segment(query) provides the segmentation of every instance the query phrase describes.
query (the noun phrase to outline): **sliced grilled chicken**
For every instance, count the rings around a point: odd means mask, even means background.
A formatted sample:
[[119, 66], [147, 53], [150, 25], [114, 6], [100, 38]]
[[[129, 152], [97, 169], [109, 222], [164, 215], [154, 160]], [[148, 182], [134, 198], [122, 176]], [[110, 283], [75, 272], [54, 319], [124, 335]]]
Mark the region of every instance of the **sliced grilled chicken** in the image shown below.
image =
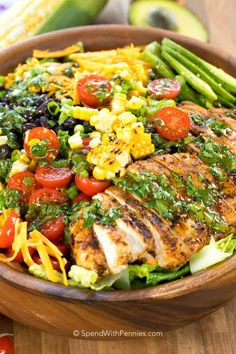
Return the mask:
[[[168, 168], [172, 171], [175, 171], [185, 178], [188, 176], [190, 176], [192, 180], [195, 187], [204, 189], [206, 187], [204, 183], [199, 178], [200, 175], [204, 177], [211, 184], [216, 187], [216, 182], [213, 177], [210, 173], [207, 166], [200, 160], [196, 157], [190, 156], [190, 154], [184, 153], [177, 153], [179, 154], [157, 156], [153, 158], [154, 161], [162, 164]], [[231, 198], [228, 198], [221, 195], [218, 200], [218, 202], [212, 209], [217, 211], [222, 218], [226, 221], [229, 217], [229, 212], [232, 211], [233, 213], [234, 206]], [[232, 192], [231, 196], [234, 196], [236, 192], [236, 187], [233, 183], [231, 190]], [[230, 220], [234, 220], [233, 214]], [[180, 195], [184, 196], [183, 194]]]
[[[213, 108], [208, 110], [194, 103], [189, 101], [184, 101], [186, 102], [182, 102], [177, 106], [180, 108], [188, 114], [192, 114], [197, 115], [203, 118], [208, 119], [213, 118], [217, 120], [222, 121], [229, 126], [232, 130], [236, 131], [236, 110], [234, 109], [217, 108]], [[227, 116], [230, 114], [232, 117]]]
[[[198, 172], [211, 184], [216, 187], [214, 178], [210, 173], [207, 166], [202, 161], [197, 158], [185, 153], [178, 153], [178, 154], [159, 156], [143, 161], [134, 164], [129, 167], [129, 171], [135, 173], [140, 173], [145, 169], [150, 171], [155, 174], [159, 175], [164, 174], [169, 179], [170, 185], [174, 185], [171, 175], [168, 171], [175, 171], [185, 178], [190, 175], [195, 185], [195, 187], [205, 189], [205, 184], [198, 179]], [[220, 196], [216, 205], [211, 208], [218, 212], [221, 217], [230, 225], [234, 225], [235, 219], [236, 217], [234, 199], [222, 196]], [[197, 236], [196, 229], [203, 227], [204, 231], [201, 237], [203, 244], [208, 240], [208, 233], [201, 223], [197, 223], [189, 218], [181, 219], [178, 226], [178, 230], [185, 229], [189, 225], [193, 225], [192, 229], [196, 238]], [[175, 185], [176, 190], [178, 190], [179, 196], [183, 199], [187, 198], [186, 192], [183, 187], [182, 189]], [[231, 185], [231, 189], [235, 192], [230, 194], [234, 196], [236, 192], [236, 185]], [[158, 164], [160, 162], [167, 168], [160, 168]], [[197, 241], [196, 247], [202, 243]], [[182, 231], [175, 230], [180, 235]], [[196, 240], [192, 243], [195, 244]], [[190, 248], [193, 252], [194, 249]]]
[[97, 222], [93, 226], [94, 233], [96, 236], [104, 252], [109, 269], [110, 272], [115, 274], [120, 272], [127, 267], [127, 264], [133, 259], [132, 255], [131, 250], [125, 239], [124, 235], [115, 228], [111, 226], [107, 225], [103, 225]]
[[[168, 232], [172, 238], [178, 238], [180, 242], [184, 249], [184, 253], [189, 253], [195, 252], [201, 248], [203, 244], [204, 245], [208, 243], [208, 232], [206, 228], [202, 223], [192, 219], [184, 217], [180, 220], [176, 221], [174, 224], [158, 216], [156, 212], [152, 210], [148, 210], [137, 200], [135, 195], [127, 194], [123, 191], [115, 187], [111, 187], [105, 192], [110, 194], [120, 202], [120, 203], [125, 205], [129, 208], [134, 212], [139, 213], [142, 218], [143, 222], [147, 224], [148, 227], [150, 227], [155, 239], [155, 237], [157, 232], [157, 240], [155, 240], [158, 246], [160, 244], [159, 239], [163, 233], [161, 232], [156, 219], [158, 219], [159, 223], [164, 226], [166, 232]], [[161, 249], [159, 253], [164, 253]], [[154, 227], [156, 231], [152, 228]]]
[[225, 195], [234, 196], [236, 196], [236, 184], [232, 177], [228, 176], [228, 180], [223, 182], [220, 182], [216, 179], [213, 176], [210, 172], [209, 167], [205, 164], [195, 155], [194, 155], [187, 153], [177, 153], [173, 155], [177, 159], [182, 162], [186, 165], [187, 164], [192, 170], [196, 172], [197, 171], [201, 173], [201, 174], [209, 183], [214, 184], [219, 186], [219, 190]]
[[216, 208], [220, 215], [223, 215], [225, 219], [228, 224], [233, 226], [236, 225], [236, 197], [232, 198], [229, 198], [219, 199], [217, 204], [216, 207]]
[[119, 233], [122, 234], [128, 246], [129, 246], [131, 255], [130, 262], [135, 261], [143, 257], [148, 253], [155, 250], [155, 244], [151, 233], [144, 223], [136, 218], [134, 214], [129, 211], [126, 207], [120, 207], [120, 205], [113, 197], [105, 193], [101, 193], [95, 196], [101, 203], [105, 211], [112, 208], [118, 207], [123, 216], [120, 218], [116, 219], [116, 228]]
[[84, 228], [82, 218], [76, 222], [70, 227], [71, 241], [72, 254], [76, 264], [84, 268], [89, 270], [93, 270], [97, 272], [99, 276], [106, 275], [109, 271], [105, 255], [94, 233], [92, 228]]
[[163, 165], [163, 166], [171, 171], [175, 171], [177, 173], [186, 180], [186, 176], [190, 176], [194, 185], [198, 188], [204, 188], [204, 185], [200, 178], [199, 179], [200, 175], [203, 175], [203, 169], [205, 169], [205, 167], [202, 163], [203, 168], [197, 170], [192, 168], [191, 165], [185, 163], [183, 159], [178, 159], [177, 156], [178, 154], [169, 155], [171, 154], [167, 154], [165, 155], [155, 156], [153, 159], [154, 162]]
[[111, 187], [106, 190], [106, 194], [108, 194], [115, 198], [121, 205], [126, 205], [128, 209], [132, 211], [135, 215], [137, 219], [141, 219], [142, 221], [150, 231], [155, 241], [155, 245], [156, 257], [159, 265], [164, 268], [174, 268], [180, 265], [185, 263], [189, 257], [191, 253], [190, 249], [178, 235], [172, 232], [171, 227], [168, 221], [160, 217], [154, 212], [145, 208], [133, 195], [125, 193], [124, 191], [116, 187]]

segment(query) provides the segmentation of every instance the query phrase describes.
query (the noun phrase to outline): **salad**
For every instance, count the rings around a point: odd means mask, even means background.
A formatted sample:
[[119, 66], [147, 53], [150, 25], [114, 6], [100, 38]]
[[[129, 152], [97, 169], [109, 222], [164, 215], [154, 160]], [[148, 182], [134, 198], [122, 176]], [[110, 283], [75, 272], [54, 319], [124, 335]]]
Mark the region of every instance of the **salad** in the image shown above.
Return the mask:
[[36, 277], [65, 285], [96, 290], [130, 289], [150, 286], [180, 278], [211, 266], [232, 255], [236, 247], [235, 227], [236, 219], [236, 189], [235, 184], [236, 162], [236, 110], [236, 79], [203, 60], [171, 40], [164, 38], [161, 44], [153, 42], [144, 47], [131, 45], [123, 48], [93, 52], [85, 52], [81, 41], [61, 51], [34, 50], [32, 57], [21, 63], [12, 72], [0, 77], [0, 261], [18, 263]]

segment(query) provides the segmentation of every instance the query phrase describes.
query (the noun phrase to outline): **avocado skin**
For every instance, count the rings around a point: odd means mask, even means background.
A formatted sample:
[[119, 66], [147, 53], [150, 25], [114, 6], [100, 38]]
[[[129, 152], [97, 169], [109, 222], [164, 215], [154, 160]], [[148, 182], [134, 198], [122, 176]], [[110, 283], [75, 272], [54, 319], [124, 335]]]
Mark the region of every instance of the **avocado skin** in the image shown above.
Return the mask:
[[[206, 42], [208, 39], [208, 33], [206, 29], [200, 19], [187, 8], [171, 0], [136, 0], [131, 4], [129, 14], [129, 20], [132, 25], [142, 26], [155, 27], [163, 28], [162, 23], [166, 21], [161, 21], [160, 25], [155, 25], [155, 19], [153, 14], [157, 13], [166, 14], [167, 29], [171, 30], [175, 27], [174, 32], [194, 38]], [[175, 19], [177, 26], [174, 26], [171, 22], [171, 18]], [[158, 19], [159, 16], [155, 17]]]
[[52, 31], [75, 26], [86, 25], [91, 23], [106, 4], [108, 0], [63, 0], [58, 6], [54, 12], [47, 18], [38, 31], [37, 34], [41, 34]]

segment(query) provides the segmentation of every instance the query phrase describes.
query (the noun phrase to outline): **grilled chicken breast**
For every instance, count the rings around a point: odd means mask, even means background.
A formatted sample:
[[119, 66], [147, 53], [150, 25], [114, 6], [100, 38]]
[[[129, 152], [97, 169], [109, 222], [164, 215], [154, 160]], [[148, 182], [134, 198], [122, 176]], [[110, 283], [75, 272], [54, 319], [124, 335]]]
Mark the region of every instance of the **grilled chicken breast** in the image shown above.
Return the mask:
[[[116, 207], [120, 212], [120, 216], [115, 221], [113, 225], [104, 225], [97, 220], [89, 229], [83, 229], [83, 220], [78, 220], [71, 227], [73, 256], [77, 265], [97, 271], [100, 276], [110, 273], [117, 273], [126, 268], [128, 264], [136, 262], [144, 262], [154, 265], [158, 265], [164, 269], [173, 269], [181, 266], [188, 262], [190, 256], [208, 244], [213, 234], [216, 240], [227, 236], [225, 231], [216, 228], [213, 232], [209, 225], [201, 217], [197, 218], [192, 214], [183, 211], [173, 219], [169, 219], [160, 214], [154, 207], [148, 206], [146, 197], [132, 191], [123, 189], [119, 186], [111, 186], [103, 193], [98, 194], [93, 198], [98, 200], [104, 212]], [[236, 190], [235, 177], [224, 172], [228, 177], [221, 180], [211, 173], [210, 167], [198, 157], [199, 147], [193, 143], [189, 143], [187, 152], [161, 155], [131, 164], [127, 169], [127, 175], [140, 175], [147, 172], [160, 177], [164, 177], [168, 184], [168, 189], [177, 199], [178, 203], [191, 203], [196, 202], [194, 191], [199, 191], [209, 193], [209, 199], [212, 190], [216, 191], [216, 197], [210, 205], [209, 214], [216, 215], [231, 233], [235, 230], [236, 220]], [[183, 102], [178, 106], [189, 114], [196, 114], [205, 119], [215, 119], [223, 122], [229, 126], [219, 137], [209, 127], [196, 125], [193, 121], [191, 128], [193, 135], [201, 135], [205, 140], [209, 138], [219, 144], [227, 146], [232, 153], [236, 154], [236, 120], [231, 117], [227, 116], [228, 110], [222, 109], [207, 110], [190, 102]], [[191, 195], [187, 187], [186, 181], [191, 181], [193, 190]], [[231, 111], [231, 116], [236, 116], [236, 112]], [[201, 204], [201, 200], [197, 199], [197, 203]]]

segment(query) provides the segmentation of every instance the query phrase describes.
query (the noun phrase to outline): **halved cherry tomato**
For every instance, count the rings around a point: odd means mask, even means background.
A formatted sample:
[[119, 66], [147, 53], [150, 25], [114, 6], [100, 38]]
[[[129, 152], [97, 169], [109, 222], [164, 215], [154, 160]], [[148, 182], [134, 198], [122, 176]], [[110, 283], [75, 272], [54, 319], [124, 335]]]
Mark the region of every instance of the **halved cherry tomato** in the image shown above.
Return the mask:
[[49, 165], [45, 165], [47, 166], [38, 166], [36, 170], [36, 178], [39, 183], [43, 186], [45, 187], [56, 188], [60, 188], [64, 187], [69, 184], [73, 176], [73, 172], [70, 168], [66, 167], [57, 168]]
[[98, 107], [109, 101], [111, 96], [112, 87], [110, 82], [105, 78], [101, 76], [97, 75], [89, 75], [84, 77], [78, 81], [77, 86], [78, 94], [82, 102], [89, 106], [94, 107]]
[[[55, 270], [59, 272], [61, 272], [59, 261], [54, 257], [50, 256], [50, 258], [52, 265], [54, 269]], [[42, 263], [41, 259], [38, 254], [34, 254], [36, 255], [33, 255], [33, 261], [38, 264], [41, 265]]]
[[54, 242], [53, 242], [55, 245], [60, 251], [63, 255], [63, 256], [67, 256], [69, 254], [70, 250], [70, 246], [62, 243]]
[[56, 241], [60, 239], [64, 234], [64, 230], [65, 226], [62, 217], [55, 218], [57, 219], [47, 221], [41, 226], [40, 231], [41, 233], [51, 241]]
[[9, 336], [5, 335], [1, 336], [0, 337], [0, 354], [14, 354], [14, 348], [13, 343]]
[[84, 193], [89, 196], [92, 196], [102, 192], [111, 185], [109, 181], [100, 181], [93, 178], [84, 178], [77, 175], [76, 177], [75, 175], [75, 182], [77, 187]]
[[22, 198], [21, 198], [24, 203], [27, 203], [30, 196], [35, 191], [40, 188], [40, 186], [37, 181], [34, 174], [30, 172], [20, 172], [15, 174], [11, 177], [10, 178], [8, 182], [8, 188], [17, 190], [21, 192], [22, 194]]
[[[24, 261], [23, 256], [21, 251], [19, 251], [19, 252], [16, 257], [15, 256], [14, 262], [21, 263]], [[11, 257], [13, 254], [14, 252], [10, 247], [5, 253], [7, 257]], [[29, 247], [29, 252], [31, 256], [35, 253], [36, 250], [32, 247]], [[1, 351], [0, 353], [1, 354]]]
[[91, 146], [90, 148], [89, 144], [92, 139], [88, 137], [87, 138], [83, 138], [82, 142], [83, 140], [82, 151], [83, 149], [86, 153], [87, 152], [91, 150]]
[[59, 141], [56, 134], [53, 130], [42, 127], [37, 127], [27, 131], [25, 136], [24, 143], [24, 148], [28, 156], [35, 160], [43, 160], [52, 161], [57, 157], [59, 149]]
[[29, 200], [29, 204], [33, 204], [35, 203], [42, 204], [51, 203], [49, 202], [55, 203], [62, 204], [66, 202], [67, 201], [67, 197], [66, 194], [56, 189], [54, 189], [45, 187], [38, 190], [32, 194]]
[[79, 203], [83, 201], [90, 201], [91, 199], [92, 198], [84, 193], [81, 193], [79, 194], [73, 199], [72, 203]]
[[4, 224], [0, 230], [0, 248], [9, 248], [11, 247], [15, 237], [15, 225], [18, 219], [20, 222], [21, 220], [18, 214], [17, 214], [13, 211], [11, 211], [6, 220]]
[[161, 137], [167, 140], [173, 141], [177, 141], [184, 138], [188, 135], [190, 128], [190, 120], [187, 114], [181, 110], [177, 108], [173, 107], [166, 107], [157, 112], [156, 117], [155, 123], [157, 132], [159, 133]]
[[176, 98], [179, 94], [181, 90], [181, 84], [176, 80], [169, 78], [160, 78], [162, 79], [157, 79], [149, 83], [147, 87], [150, 92], [155, 95], [159, 99], [163, 99], [163, 98], [167, 99], [171, 99]]

